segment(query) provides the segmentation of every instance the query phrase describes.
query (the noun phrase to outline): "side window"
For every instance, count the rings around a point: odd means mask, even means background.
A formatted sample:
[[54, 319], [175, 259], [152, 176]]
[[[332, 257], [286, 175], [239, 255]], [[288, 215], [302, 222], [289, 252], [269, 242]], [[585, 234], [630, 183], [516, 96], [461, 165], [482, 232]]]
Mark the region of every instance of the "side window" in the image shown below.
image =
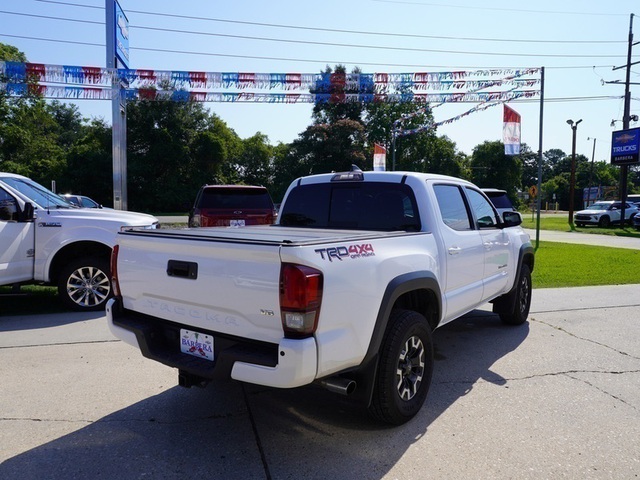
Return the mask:
[[435, 185], [434, 190], [443, 220], [446, 225], [455, 230], [461, 231], [473, 229], [469, 216], [465, 201], [459, 187], [454, 185]]
[[0, 188], [0, 221], [17, 221], [18, 213], [18, 209], [17, 204], [15, 199], [4, 190]]
[[475, 216], [478, 228], [489, 228], [496, 227], [498, 223], [495, 211], [490, 202], [478, 191], [470, 188], [465, 188], [471, 205], [471, 209]]

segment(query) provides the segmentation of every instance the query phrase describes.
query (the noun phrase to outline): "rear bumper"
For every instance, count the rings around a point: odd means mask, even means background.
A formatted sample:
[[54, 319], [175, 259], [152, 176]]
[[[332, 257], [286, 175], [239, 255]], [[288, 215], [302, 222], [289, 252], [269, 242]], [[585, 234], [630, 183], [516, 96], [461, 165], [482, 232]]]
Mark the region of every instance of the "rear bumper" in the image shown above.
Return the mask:
[[317, 351], [315, 338], [296, 340], [283, 338], [278, 344], [262, 342], [220, 334], [216, 332], [197, 329], [201, 333], [214, 336], [214, 362], [180, 352], [180, 328], [193, 329], [192, 327], [141, 314], [124, 309], [117, 299], [110, 299], [107, 305], [106, 312], [109, 327], [114, 336], [135, 347], [139, 348], [143, 356], [202, 378], [209, 379], [229, 377], [239, 381], [280, 388], [291, 388], [309, 384], [315, 380], [317, 368]]

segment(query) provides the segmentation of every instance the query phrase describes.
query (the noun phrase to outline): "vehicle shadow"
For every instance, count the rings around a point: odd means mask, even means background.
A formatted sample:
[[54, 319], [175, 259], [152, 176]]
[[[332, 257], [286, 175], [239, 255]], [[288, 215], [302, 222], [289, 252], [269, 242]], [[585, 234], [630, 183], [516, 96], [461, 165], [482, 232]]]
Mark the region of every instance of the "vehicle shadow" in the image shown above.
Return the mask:
[[36, 314], [4, 315], [0, 314], [0, 332], [7, 332], [23, 330], [33, 330], [50, 328], [104, 318], [105, 312], [101, 310], [100, 311], [84, 312], [71, 312], [69, 311], [60, 313]]
[[[514, 328], [503, 326], [496, 315], [482, 311], [474, 312], [437, 330], [433, 337], [437, 357], [431, 389], [424, 408], [411, 422], [399, 427], [390, 427], [379, 423], [341, 397], [314, 386], [290, 390], [273, 389], [231, 382], [214, 383], [203, 390], [174, 387], [147, 398], [7, 460], [0, 467], [0, 479], [28, 478], [71, 479], [92, 477], [129, 479], [140, 478], [169, 479], [189, 477], [230, 479], [339, 478], [378, 479], [384, 477], [441, 415], [461, 398], [468, 394], [479, 380], [503, 386], [508, 381], [490, 370], [492, 365], [518, 347], [530, 333], [528, 323]], [[25, 422], [24, 434], [37, 434], [38, 425]]]
[[14, 293], [11, 287], [0, 287], [0, 319], [9, 316], [15, 316], [56, 313], [61, 313], [67, 310], [58, 297], [56, 287], [37, 287], [38, 291], [32, 292], [25, 290], [29, 287], [25, 287], [18, 293]]

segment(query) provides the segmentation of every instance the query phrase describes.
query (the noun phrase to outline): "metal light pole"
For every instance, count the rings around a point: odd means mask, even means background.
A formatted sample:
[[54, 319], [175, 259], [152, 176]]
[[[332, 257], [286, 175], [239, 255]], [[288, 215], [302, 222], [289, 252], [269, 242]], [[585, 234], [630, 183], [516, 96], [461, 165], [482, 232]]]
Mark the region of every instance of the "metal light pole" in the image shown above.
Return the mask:
[[591, 197], [592, 179], [593, 175], [594, 159], [595, 155], [596, 143], [597, 139], [588, 137], [587, 140], [593, 140], [593, 146], [591, 163], [589, 179], [589, 186], [587, 202], [588, 207], [591, 203]]
[[575, 193], [575, 180], [576, 158], [576, 136], [578, 124], [582, 122], [582, 118], [576, 122], [572, 120], [567, 120], [567, 123], [570, 125], [573, 132], [572, 135], [572, 157], [571, 166], [570, 187], [569, 210], [569, 217], [568, 222], [573, 230], [574, 199]]

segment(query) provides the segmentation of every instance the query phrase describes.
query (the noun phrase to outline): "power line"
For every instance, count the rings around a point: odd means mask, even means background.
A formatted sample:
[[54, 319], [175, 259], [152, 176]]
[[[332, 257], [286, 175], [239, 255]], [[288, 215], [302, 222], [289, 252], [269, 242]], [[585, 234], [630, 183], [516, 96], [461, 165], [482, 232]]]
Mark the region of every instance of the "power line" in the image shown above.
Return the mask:
[[[127, 10], [128, 13], [192, 20], [256, 26], [278, 28], [335, 33], [342, 33], [362, 35], [426, 39], [451, 40], [474, 41], [503, 42], [513, 43], [568, 44], [623, 44], [627, 42], [621, 40], [544, 40], [522, 39], [488, 38], [447, 36], [383, 32], [375, 31], [367, 31], [304, 26], [245, 21], [186, 15], [134, 10]], [[92, 6], [52, 0], [35, 0], [40, 2], [66, 5], [71, 6], [102, 9], [102, 7]], [[144, 27], [133, 25], [129, 26], [136, 28], [146, 28], [151, 29], [151, 27]], [[196, 33], [200, 34], [200, 32], [183, 31], [183, 33]]]
[[98, 21], [94, 21], [81, 19], [77, 19], [62, 17], [56, 17], [47, 15], [31, 14], [27, 13], [17, 12], [4, 11], [0, 10], [0, 14], [6, 14], [19, 16], [23, 16], [33, 18], [37, 18], [55, 20], [74, 22], [80, 23], [91, 24], [99, 25], [104, 26], [104, 22]]
[[[323, 60], [317, 59], [262, 56], [228, 54], [208, 52], [199, 52], [156, 48], [130, 47], [131, 50], [149, 51], [163, 53], [170, 53], [218, 57], [263, 60], [312, 63], [317, 64], [352, 65], [421, 68], [468, 68], [472, 69], [481, 68], [504, 68], [506, 67], [468, 66], [435, 65], [415, 64], [387, 63], [374, 62]], [[0, 37], [18, 38], [22, 39], [60, 43], [64, 43], [105, 48], [105, 44], [86, 42], [54, 39], [29, 36], [13, 35], [0, 33]], [[590, 69], [594, 67], [593, 65], [586, 65], [582, 66], [561, 66], [553, 67], [546, 66], [545, 69]], [[596, 68], [605, 68], [612, 67], [612, 65], [597, 65]]]
[[567, 11], [551, 11], [527, 9], [503, 8], [480, 6], [457, 5], [404, 0], [371, 0], [374, 2], [396, 4], [404, 4], [418, 6], [432, 6], [450, 8], [455, 8], [468, 10], [499, 11], [521, 13], [525, 13], [566, 15], [577, 15], [600, 16], [629, 16], [625, 14], [607, 13], [596, 13]]
[[[154, 27], [137, 26], [135, 28], [142, 29], [175, 33], [202, 35], [223, 38], [228, 38], [259, 41], [266, 41], [280, 43], [351, 48], [426, 53], [436, 53], [472, 55], [517, 57], [540, 58], [609, 58], [614, 59], [620, 57], [620, 55], [566, 54], [544, 54], [468, 51], [433, 49], [406, 47], [382, 46], [377, 46], [357, 44], [347, 44], [330, 42], [299, 40], [294, 40], [264, 37], [206, 32], [197, 32], [184, 30]], [[24, 14], [12, 12], [0, 11], [0, 13], [29, 16], [27, 17], [47, 18], [57, 20], [82, 22], [103, 25], [101, 22], [79, 20], [30, 14]], [[134, 28], [133, 24], [130, 28]]]

